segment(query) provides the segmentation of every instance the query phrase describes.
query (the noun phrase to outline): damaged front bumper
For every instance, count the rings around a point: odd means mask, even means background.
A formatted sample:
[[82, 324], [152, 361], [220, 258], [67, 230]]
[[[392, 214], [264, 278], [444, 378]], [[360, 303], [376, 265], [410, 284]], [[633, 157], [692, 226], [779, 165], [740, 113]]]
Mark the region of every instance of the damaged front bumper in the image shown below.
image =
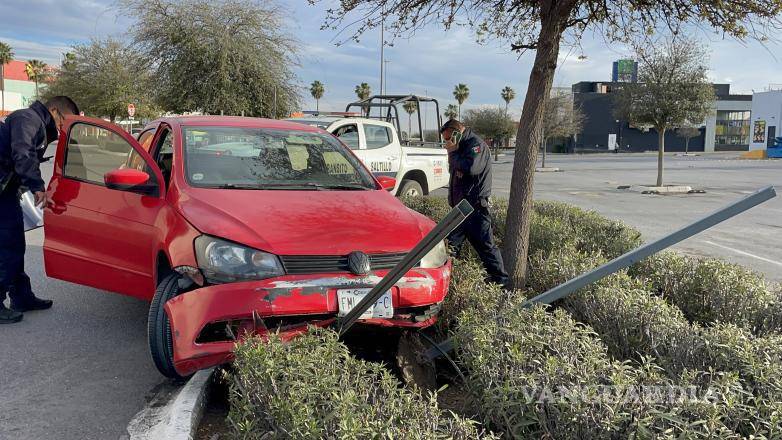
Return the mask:
[[[181, 375], [188, 375], [198, 370], [231, 361], [236, 340], [249, 335], [264, 335], [277, 332], [286, 340], [306, 331], [307, 325], [328, 326], [336, 320], [338, 312], [337, 290], [348, 288], [371, 288], [381, 280], [388, 271], [377, 271], [369, 276], [342, 274], [289, 275], [266, 280], [206, 286], [180, 295], [168, 301], [164, 306], [172, 328], [174, 368]], [[422, 328], [435, 324], [436, 315], [447, 292], [452, 268], [449, 263], [441, 268], [429, 269], [416, 268], [411, 270], [390, 290], [395, 313], [393, 317], [384, 319], [374, 318], [360, 321], [372, 325], [405, 328]]]

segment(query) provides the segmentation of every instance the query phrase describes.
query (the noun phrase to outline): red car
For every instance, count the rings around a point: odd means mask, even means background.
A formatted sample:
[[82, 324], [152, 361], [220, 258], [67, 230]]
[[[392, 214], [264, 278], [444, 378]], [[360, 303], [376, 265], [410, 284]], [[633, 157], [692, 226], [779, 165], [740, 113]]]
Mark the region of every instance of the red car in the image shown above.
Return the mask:
[[[68, 120], [58, 144], [53, 175], [47, 191], [51, 200], [44, 212], [46, 273], [51, 277], [152, 301], [149, 313], [149, 343], [154, 363], [164, 376], [180, 377], [230, 360], [235, 340], [246, 335], [280, 331], [287, 338], [302, 332], [308, 324], [327, 326], [349, 310], [434, 227], [434, 223], [406, 207], [387, 191], [395, 185], [393, 178], [374, 178], [348, 148], [322, 129], [284, 121], [232, 117], [202, 116], [166, 118], [150, 123], [135, 140], [119, 127], [102, 120], [74, 116]], [[442, 242], [361, 317], [364, 324], [403, 328], [421, 328], [433, 324], [450, 282], [450, 263], [445, 246]]]

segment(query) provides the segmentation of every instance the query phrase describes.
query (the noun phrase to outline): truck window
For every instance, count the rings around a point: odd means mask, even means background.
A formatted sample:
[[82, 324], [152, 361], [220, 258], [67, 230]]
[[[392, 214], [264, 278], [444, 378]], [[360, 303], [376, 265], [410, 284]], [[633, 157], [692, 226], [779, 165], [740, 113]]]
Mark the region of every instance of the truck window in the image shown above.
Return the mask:
[[385, 147], [391, 143], [392, 136], [389, 128], [384, 126], [374, 125], [364, 123], [364, 132], [366, 140], [367, 149], [376, 149]]
[[358, 129], [356, 124], [349, 124], [351, 125], [340, 126], [334, 133], [334, 135], [347, 145], [350, 149], [355, 150], [359, 150], [359, 138]]

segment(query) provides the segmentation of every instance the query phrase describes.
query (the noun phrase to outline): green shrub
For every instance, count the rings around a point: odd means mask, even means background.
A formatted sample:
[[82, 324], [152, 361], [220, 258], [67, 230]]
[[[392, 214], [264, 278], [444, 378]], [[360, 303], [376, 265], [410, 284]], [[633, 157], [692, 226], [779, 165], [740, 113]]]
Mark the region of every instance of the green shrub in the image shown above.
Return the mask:
[[[682, 402], [634, 400], [626, 393], [644, 386], [670, 387], [674, 385], [652, 363], [643, 363], [640, 368], [633, 368], [629, 364], [611, 361], [604, 346], [595, 336], [590, 328], [577, 323], [561, 309], [549, 314], [543, 307], [519, 308], [524, 297], [500, 292], [496, 286], [484, 286], [472, 292], [473, 308], [462, 310], [455, 333], [459, 359], [467, 373], [468, 388], [475, 397], [480, 418], [491, 428], [511, 438], [545, 438], [568, 439], [593, 438], [739, 438], [720, 421], [727, 416], [726, 406], [705, 401], [691, 400]], [[736, 383], [720, 375], [712, 384], [721, 390]], [[618, 398], [598, 398], [600, 389], [616, 389]], [[460, 282], [459, 286], [470, 286], [470, 282]], [[730, 391], [723, 399], [730, 398]]]
[[[665, 370], [668, 377], [676, 380], [690, 372], [710, 372], [726, 375], [735, 374], [746, 391], [727, 407], [726, 425], [745, 435], [751, 433], [778, 433], [782, 427], [777, 412], [782, 393], [782, 337], [755, 337], [748, 330], [721, 323], [708, 328], [688, 322], [681, 310], [643, 289], [640, 282], [621, 272], [583, 289], [561, 301], [560, 305], [579, 321], [590, 325], [607, 345], [610, 353], [616, 359], [642, 361], [650, 356]], [[531, 281], [536, 290], [545, 290], [603, 262], [602, 258], [565, 249], [553, 253], [546, 258], [535, 256]]]
[[667, 301], [681, 309], [690, 321], [705, 324], [719, 322], [730, 323], [757, 333], [766, 333], [770, 331], [778, 331], [780, 299], [778, 295], [770, 290], [762, 276], [741, 266], [716, 259], [708, 258], [701, 259], [685, 256], [672, 252], [665, 252], [650, 257], [635, 265], [631, 270], [631, 274], [651, 284], [652, 288], [664, 297]]
[[384, 438], [417, 439], [473, 439], [481, 436], [474, 422], [440, 410], [437, 405], [435, 396], [424, 397], [416, 391], [406, 389], [381, 365], [356, 359], [350, 355], [346, 346], [339, 342], [336, 332], [312, 328], [310, 333], [284, 343], [276, 335], [267, 341], [257, 338], [248, 340], [237, 345], [234, 380], [231, 389], [229, 422], [236, 437], [248, 439], [311, 439], [315, 438], [342, 439]]
[[448, 203], [447, 198], [438, 196], [419, 196], [413, 197], [409, 196], [401, 197], [401, 201], [409, 208], [419, 213], [428, 217], [437, 223], [444, 218], [451, 209]]
[[641, 245], [642, 241], [640, 232], [619, 221], [610, 220], [593, 211], [586, 211], [574, 206], [559, 202], [545, 201], [536, 201], [534, 205], [535, 212], [544, 217], [558, 220], [567, 224], [572, 228], [574, 235], [578, 237], [579, 242], [577, 246], [579, 250], [589, 254], [601, 253], [609, 259], [615, 258]]

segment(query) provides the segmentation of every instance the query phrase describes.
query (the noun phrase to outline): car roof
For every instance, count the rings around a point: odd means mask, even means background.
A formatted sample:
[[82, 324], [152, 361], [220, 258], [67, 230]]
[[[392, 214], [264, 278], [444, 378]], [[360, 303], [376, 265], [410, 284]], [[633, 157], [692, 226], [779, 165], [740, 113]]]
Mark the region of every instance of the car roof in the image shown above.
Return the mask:
[[203, 115], [201, 116], [184, 116], [166, 117], [158, 119], [154, 122], [164, 122], [184, 126], [219, 126], [236, 127], [259, 128], [286, 130], [293, 130], [315, 132], [323, 132], [319, 128], [289, 121], [272, 119], [234, 116]]
[[393, 128], [393, 124], [389, 122], [365, 117], [350, 117], [328, 116], [309, 116], [305, 117], [286, 118], [286, 120], [293, 122], [306, 123], [320, 123], [331, 124], [335, 122], [356, 123], [360, 122], [365, 123], [388, 126]]

